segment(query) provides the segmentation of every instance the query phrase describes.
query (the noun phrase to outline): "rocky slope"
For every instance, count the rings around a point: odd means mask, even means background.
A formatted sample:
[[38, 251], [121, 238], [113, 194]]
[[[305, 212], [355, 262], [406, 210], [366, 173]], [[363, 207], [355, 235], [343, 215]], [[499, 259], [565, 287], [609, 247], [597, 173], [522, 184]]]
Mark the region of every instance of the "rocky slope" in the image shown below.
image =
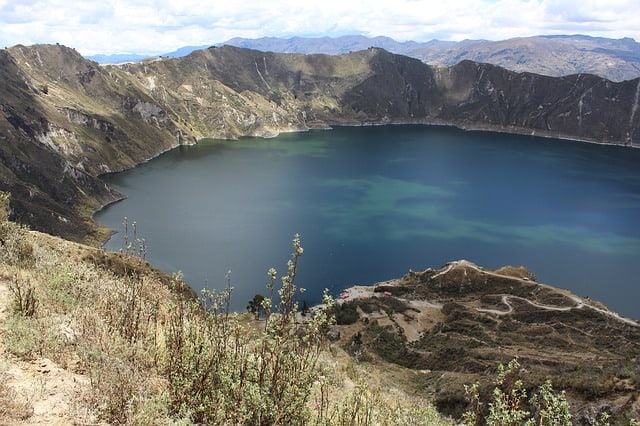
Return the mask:
[[640, 418], [639, 380], [640, 376], [640, 323], [617, 315], [596, 301], [580, 298], [566, 291], [535, 282], [535, 276], [523, 267], [504, 267], [497, 270], [486, 270], [468, 261], [456, 261], [435, 269], [409, 273], [402, 278], [377, 284], [371, 287], [357, 287], [344, 292], [336, 313], [340, 324], [337, 328], [341, 346], [359, 360], [377, 363], [381, 360], [421, 372], [412, 380], [415, 388], [431, 392], [443, 412], [458, 417], [464, 407], [463, 384], [478, 380], [488, 388], [491, 384], [486, 376], [488, 372], [516, 357], [524, 368], [526, 385], [534, 388], [550, 378], [556, 388], [564, 389], [573, 408], [575, 424], [589, 424], [600, 411], [607, 411], [623, 424], [623, 419]]
[[616, 83], [589, 74], [556, 78], [510, 71], [496, 66], [465, 61], [450, 67], [433, 67], [414, 59], [375, 48], [338, 56], [267, 53], [228, 46], [196, 51], [183, 58], [166, 58], [116, 66], [101, 66], [80, 56], [75, 50], [55, 44], [28, 47], [18, 46], [0, 52], [0, 176], [0, 189], [12, 192], [12, 217], [39, 229], [76, 240], [101, 240], [106, 234], [90, 218], [90, 212], [119, 197], [96, 178], [99, 174], [131, 167], [179, 144], [191, 144], [204, 137], [235, 138], [248, 135], [271, 136], [284, 131], [296, 131], [340, 125], [403, 123], [445, 124], [468, 128], [538, 135], [635, 146], [640, 142], [639, 105], [640, 79]]

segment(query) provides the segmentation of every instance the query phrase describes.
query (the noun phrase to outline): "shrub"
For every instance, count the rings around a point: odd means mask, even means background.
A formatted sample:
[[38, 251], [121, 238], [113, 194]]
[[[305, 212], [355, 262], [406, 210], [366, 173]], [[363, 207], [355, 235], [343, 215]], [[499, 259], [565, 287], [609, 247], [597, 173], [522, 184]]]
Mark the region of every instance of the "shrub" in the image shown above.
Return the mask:
[[169, 397], [172, 411], [180, 417], [187, 417], [195, 423], [272, 425], [279, 424], [305, 424], [311, 415], [307, 404], [313, 386], [320, 373], [318, 359], [325, 340], [326, 331], [333, 321], [328, 314], [333, 302], [325, 292], [324, 307], [316, 310], [305, 323], [298, 324], [296, 296], [303, 290], [297, 288], [295, 281], [299, 259], [303, 252], [298, 235], [293, 240], [294, 251], [277, 293], [279, 304], [274, 304], [276, 272], [273, 268], [268, 271], [270, 296], [264, 299], [262, 306], [266, 316], [263, 329], [251, 331], [240, 320], [240, 315], [228, 311], [232, 288], [229, 284], [223, 292], [204, 291], [201, 303], [180, 300], [172, 308], [168, 320], [166, 338], [166, 353], [163, 369], [169, 385]]
[[345, 302], [341, 304], [336, 304], [333, 309], [333, 314], [335, 318], [336, 324], [341, 325], [348, 325], [353, 324], [358, 321], [359, 317], [355, 303], [349, 302]]
[[6, 332], [4, 336], [4, 342], [9, 352], [21, 358], [31, 358], [37, 353], [38, 345], [38, 334], [34, 323], [35, 319], [19, 315], [8, 318], [5, 324]]
[[10, 194], [0, 191], [0, 258], [9, 264], [32, 267], [35, 263], [35, 258], [33, 246], [23, 237], [26, 231], [24, 227], [9, 221], [9, 206]]
[[29, 280], [21, 280], [16, 277], [8, 283], [8, 287], [13, 297], [13, 308], [15, 312], [28, 317], [34, 316], [38, 303], [35, 293], [35, 289], [34, 288]]
[[512, 359], [505, 368], [504, 364], [499, 365], [494, 387], [488, 401], [481, 401], [479, 384], [465, 385], [465, 391], [469, 399], [469, 407], [463, 416], [464, 425], [511, 426], [523, 426], [543, 425], [566, 426], [571, 425], [571, 416], [564, 392], [554, 393], [551, 381], [547, 381], [539, 387], [537, 392], [528, 399], [525, 384], [519, 377], [520, 365], [517, 359]]

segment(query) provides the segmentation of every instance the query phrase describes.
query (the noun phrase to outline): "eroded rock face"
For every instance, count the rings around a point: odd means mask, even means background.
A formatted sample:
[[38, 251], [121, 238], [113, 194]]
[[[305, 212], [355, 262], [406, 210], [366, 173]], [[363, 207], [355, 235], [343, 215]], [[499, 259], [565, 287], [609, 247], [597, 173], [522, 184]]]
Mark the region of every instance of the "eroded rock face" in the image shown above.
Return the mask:
[[[495, 66], [466, 61], [451, 67], [431, 67], [418, 60], [373, 48], [340, 56], [269, 53], [231, 47], [205, 49], [177, 59], [161, 59], [117, 66], [100, 66], [83, 58], [74, 49], [58, 46], [17, 46], [0, 52], [0, 130], [2, 167], [0, 189], [14, 193], [14, 216], [38, 229], [75, 239], [86, 239], [97, 228], [87, 215], [117, 196], [92, 179], [102, 172], [126, 169], [180, 144], [191, 144], [204, 137], [233, 138], [244, 136], [274, 136], [280, 132], [322, 128], [338, 124], [424, 123], [455, 125], [464, 128], [541, 135], [634, 146], [640, 143], [639, 109], [640, 79], [616, 83], [589, 74], [556, 78], [513, 72]], [[43, 182], [54, 180], [71, 167], [79, 169], [58, 180], [55, 189]], [[57, 224], [43, 218], [38, 206], [50, 211]], [[37, 170], [43, 177], [31, 178], [25, 169]]]

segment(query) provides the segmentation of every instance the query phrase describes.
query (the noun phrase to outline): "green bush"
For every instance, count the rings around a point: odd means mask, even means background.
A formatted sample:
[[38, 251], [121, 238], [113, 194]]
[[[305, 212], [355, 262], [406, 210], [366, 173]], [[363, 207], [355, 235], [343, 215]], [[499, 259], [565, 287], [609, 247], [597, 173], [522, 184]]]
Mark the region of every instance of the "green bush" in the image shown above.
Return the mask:
[[537, 425], [570, 426], [572, 417], [564, 392], [555, 393], [549, 380], [539, 387], [537, 391], [528, 398], [528, 393], [524, 383], [520, 378], [520, 365], [517, 359], [513, 359], [506, 367], [502, 364], [499, 365], [495, 385], [486, 401], [481, 396], [479, 384], [465, 385], [465, 391], [469, 399], [469, 407], [463, 416], [463, 423], [468, 426], [482, 425], [493, 426], [530, 426]]
[[332, 314], [333, 314], [335, 318], [336, 324], [341, 325], [348, 325], [353, 324], [358, 321], [359, 317], [357, 310], [356, 304], [352, 302], [343, 302], [345, 303], [337, 304], [334, 306]]
[[276, 270], [270, 269], [270, 296], [264, 299], [262, 306], [266, 316], [263, 329], [251, 331], [240, 320], [240, 316], [229, 311], [231, 287], [220, 293], [204, 291], [202, 303], [182, 301], [173, 306], [167, 323], [166, 352], [163, 369], [169, 384], [169, 397], [172, 411], [180, 417], [185, 417], [196, 423], [218, 424], [287, 425], [306, 424], [311, 414], [307, 404], [314, 384], [320, 373], [318, 359], [325, 340], [326, 331], [333, 321], [329, 314], [333, 301], [325, 293], [324, 308], [316, 309], [305, 323], [298, 323], [296, 297], [300, 292], [295, 283], [299, 258], [303, 252], [298, 235], [292, 240], [294, 249], [287, 271], [277, 292], [280, 302], [277, 306], [273, 304], [275, 287]]

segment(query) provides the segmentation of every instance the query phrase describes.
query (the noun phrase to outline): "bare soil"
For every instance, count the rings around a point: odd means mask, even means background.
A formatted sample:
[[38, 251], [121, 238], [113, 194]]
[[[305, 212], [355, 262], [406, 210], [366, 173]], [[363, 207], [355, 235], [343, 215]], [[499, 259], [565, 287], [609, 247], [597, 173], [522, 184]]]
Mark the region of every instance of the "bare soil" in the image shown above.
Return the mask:
[[0, 400], [0, 425], [48, 425], [97, 424], [94, 413], [83, 401], [83, 394], [90, 387], [89, 378], [64, 368], [47, 358], [37, 358], [25, 360], [20, 359], [9, 352], [5, 345], [6, 322], [9, 316], [13, 297], [9, 287], [10, 276], [3, 270], [5, 266], [0, 266]]

